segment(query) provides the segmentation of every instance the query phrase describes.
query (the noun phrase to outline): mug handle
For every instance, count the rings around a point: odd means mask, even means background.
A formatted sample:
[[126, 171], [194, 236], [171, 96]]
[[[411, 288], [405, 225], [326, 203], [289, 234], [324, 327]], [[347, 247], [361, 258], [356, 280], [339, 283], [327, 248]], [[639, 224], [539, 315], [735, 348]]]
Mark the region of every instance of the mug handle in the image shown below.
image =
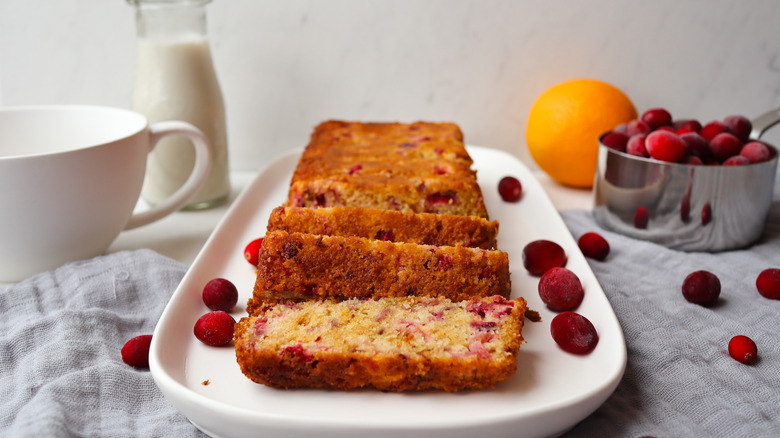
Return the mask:
[[180, 209], [190, 200], [205, 182], [212, 164], [212, 155], [208, 140], [204, 134], [196, 127], [189, 123], [181, 121], [165, 121], [153, 123], [149, 127], [149, 153], [153, 150], [162, 138], [171, 135], [181, 135], [187, 137], [191, 142], [195, 150], [195, 161], [193, 169], [189, 177], [181, 187], [163, 202], [152, 207], [148, 210], [134, 214], [129, 220], [124, 229], [129, 230], [158, 220]]

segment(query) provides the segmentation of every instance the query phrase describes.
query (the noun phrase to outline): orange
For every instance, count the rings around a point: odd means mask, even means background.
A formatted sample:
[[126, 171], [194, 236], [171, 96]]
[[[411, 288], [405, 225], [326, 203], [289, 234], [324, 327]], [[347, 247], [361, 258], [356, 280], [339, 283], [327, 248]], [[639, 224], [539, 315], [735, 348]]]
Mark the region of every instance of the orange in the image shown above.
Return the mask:
[[538, 166], [554, 180], [568, 186], [587, 188], [592, 187], [596, 169], [599, 139], [600, 135], [614, 128], [618, 125], [637, 118], [637, 112], [633, 104], [621, 90], [607, 83], [591, 79], [575, 79], [555, 85], [542, 93], [531, 107], [526, 128], [526, 138], [529, 151]]

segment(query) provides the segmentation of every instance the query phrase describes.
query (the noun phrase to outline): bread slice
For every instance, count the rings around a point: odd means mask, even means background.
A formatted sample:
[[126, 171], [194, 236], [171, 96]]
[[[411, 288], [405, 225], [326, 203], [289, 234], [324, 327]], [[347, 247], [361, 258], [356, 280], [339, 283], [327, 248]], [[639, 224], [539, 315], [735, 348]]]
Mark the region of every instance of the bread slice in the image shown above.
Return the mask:
[[268, 222], [268, 231], [280, 231], [339, 236], [354, 236], [372, 239], [440, 246], [463, 246], [487, 249], [495, 249], [499, 225], [497, 221], [489, 221], [481, 217], [422, 213], [417, 213], [354, 207], [338, 207], [312, 208], [280, 206], [273, 210]]
[[472, 160], [465, 148], [461, 131], [456, 124], [420, 122], [411, 124], [329, 121], [322, 123], [315, 128], [292, 177], [288, 197], [288, 206], [316, 207], [351, 206], [405, 211], [488, 217], [475, 171], [471, 169]]
[[420, 245], [412, 243], [401, 243], [347, 236], [331, 236], [273, 231], [266, 234], [260, 250], [256, 284], [248, 308], [249, 314], [266, 300], [297, 300], [330, 298], [345, 299], [351, 298], [415, 296], [442, 296], [455, 300], [498, 295], [508, 298], [511, 289], [508, 256], [504, 251], [463, 247]]
[[507, 300], [500, 296], [484, 297], [457, 302], [444, 298], [419, 297], [309, 301], [297, 303], [280, 303], [263, 307], [256, 316], [242, 318], [236, 326], [235, 337], [236, 358], [241, 370], [252, 381], [273, 387], [286, 388], [300, 387], [346, 389], [371, 387], [386, 391], [403, 391], [433, 389], [450, 391], [490, 388], [516, 373], [519, 346], [524, 342], [521, 332], [527, 303], [522, 298]]

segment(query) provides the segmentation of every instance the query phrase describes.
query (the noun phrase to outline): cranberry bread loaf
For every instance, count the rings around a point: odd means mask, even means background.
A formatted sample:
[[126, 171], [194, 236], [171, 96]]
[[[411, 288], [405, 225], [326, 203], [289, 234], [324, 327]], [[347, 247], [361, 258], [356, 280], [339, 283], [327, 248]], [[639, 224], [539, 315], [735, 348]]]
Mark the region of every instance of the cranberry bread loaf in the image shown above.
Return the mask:
[[521, 334], [526, 304], [522, 298], [507, 300], [499, 295], [456, 302], [443, 298], [419, 297], [309, 301], [297, 303], [280, 303], [263, 307], [256, 316], [242, 318], [236, 326], [235, 339], [236, 357], [241, 370], [252, 381], [270, 386], [283, 388], [302, 387], [344, 389], [371, 387], [386, 391], [402, 391], [436, 389], [449, 391], [490, 388], [516, 373], [519, 345], [525, 342]]
[[248, 308], [250, 314], [265, 301], [334, 298], [338, 299], [401, 296], [441, 296], [457, 300], [496, 295], [508, 297], [510, 292], [508, 253], [497, 250], [488, 250], [458, 246], [434, 246], [384, 241], [348, 236], [330, 236], [274, 231], [266, 233], [260, 250], [256, 284]]
[[370, 123], [330, 121], [322, 123], [315, 128], [292, 177], [288, 197], [288, 205], [302, 207], [322, 207], [347, 206], [471, 216], [488, 217], [475, 171], [471, 169], [472, 161], [465, 148], [461, 131], [456, 124], [419, 122], [411, 124], [393, 123]]
[[439, 246], [463, 246], [490, 249], [496, 249], [496, 238], [499, 225], [497, 221], [489, 221], [480, 217], [394, 211], [354, 207], [332, 207], [318, 208], [288, 207], [280, 206], [272, 211], [268, 224], [268, 231], [280, 231], [342, 236], [352, 236], [399, 242], [405, 242]]

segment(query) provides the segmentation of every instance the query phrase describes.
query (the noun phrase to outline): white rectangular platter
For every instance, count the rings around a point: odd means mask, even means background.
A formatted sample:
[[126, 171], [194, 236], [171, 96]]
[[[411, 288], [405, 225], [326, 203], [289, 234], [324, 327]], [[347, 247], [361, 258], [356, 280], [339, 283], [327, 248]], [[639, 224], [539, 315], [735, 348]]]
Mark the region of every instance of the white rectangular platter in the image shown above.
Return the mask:
[[[201, 300], [202, 286], [215, 277], [230, 279], [239, 289], [239, 304], [232, 314], [237, 320], [244, 315], [243, 306], [251, 296], [256, 272], [244, 259], [242, 250], [251, 240], [264, 236], [270, 211], [286, 201], [288, 184], [302, 151], [292, 151], [267, 166], [238, 197], [203, 248], [172, 297], [155, 329], [150, 355], [150, 368], [156, 384], [175, 406], [202, 431], [214, 437], [272, 436], [277, 437], [475, 437], [540, 437], [560, 435], [597, 409], [616, 388], [626, 368], [626, 349], [623, 334], [615, 314], [582, 253], [538, 181], [520, 161], [506, 152], [475, 146], [468, 146], [491, 219], [500, 220], [498, 247], [509, 254], [513, 298], [521, 296], [542, 315], [542, 322], [527, 322], [522, 332], [527, 343], [521, 346], [516, 375], [491, 390], [450, 393], [434, 391], [402, 393], [388, 393], [372, 390], [344, 391], [272, 389], [249, 381], [239, 370], [232, 346], [208, 347], [193, 337], [194, 322], [208, 310]], [[586, 296], [576, 311], [587, 317], [596, 327], [601, 340], [593, 352], [582, 357], [562, 351], [551, 338], [549, 325], [555, 313], [546, 309], [537, 292], [538, 277], [527, 274], [522, 263], [523, 246], [537, 239], [553, 240], [564, 248], [568, 257], [567, 267], [580, 277]], [[497, 192], [498, 180], [507, 175], [517, 176], [523, 186], [523, 198], [515, 204], [502, 201]]]

